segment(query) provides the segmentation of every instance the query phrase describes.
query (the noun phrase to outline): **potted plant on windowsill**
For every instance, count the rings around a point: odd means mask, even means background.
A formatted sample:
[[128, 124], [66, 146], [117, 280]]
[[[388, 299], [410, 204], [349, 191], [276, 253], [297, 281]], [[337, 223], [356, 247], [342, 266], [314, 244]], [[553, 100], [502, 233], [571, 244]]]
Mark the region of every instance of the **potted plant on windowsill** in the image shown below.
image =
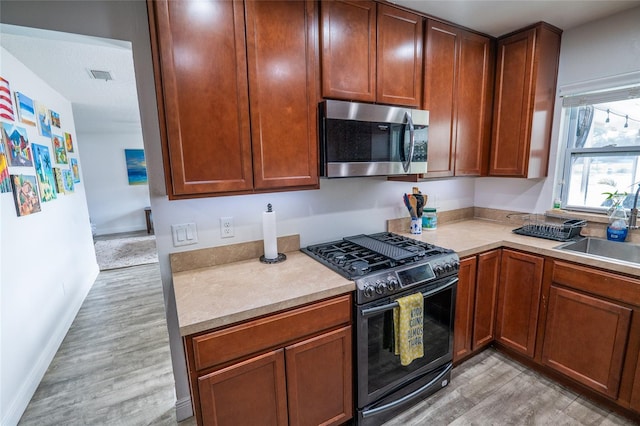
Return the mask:
[[628, 230], [628, 217], [622, 203], [627, 194], [626, 192], [621, 193], [616, 190], [613, 192], [606, 192], [602, 195], [607, 195], [607, 199], [612, 201], [611, 205], [607, 212], [609, 219], [609, 223], [607, 227], [607, 239], [613, 241], [624, 242], [627, 236]]

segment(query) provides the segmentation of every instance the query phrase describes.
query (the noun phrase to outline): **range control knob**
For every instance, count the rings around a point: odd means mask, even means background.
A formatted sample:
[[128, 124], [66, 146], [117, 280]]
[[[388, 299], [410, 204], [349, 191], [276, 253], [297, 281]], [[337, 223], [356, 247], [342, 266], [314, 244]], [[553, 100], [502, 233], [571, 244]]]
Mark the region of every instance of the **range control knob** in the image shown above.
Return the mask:
[[376, 282], [375, 288], [375, 292], [380, 295], [382, 295], [386, 290], [386, 284], [384, 281], [378, 280]]
[[375, 290], [373, 286], [368, 284], [365, 284], [363, 291], [364, 296], [368, 298], [372, 297], [374, 293]]
[[459, 260], [455, 260], [453, 263], [454, 268], [457, 272], [460, 268], [460, 264]]
[[399, 284], [398, 280], [394, 277], [393, 276], [389, 276], [387, 279], [387, 287], [389, 291], [394, 291], [398, 289], [399, 288]]
[[444, 266], [445, 271], [447, 272], [451, 272], [455, 269], [454, 268], [453, 264], [448, 262]]
[[442, 265], [438, 264], [433, 269], [434, 272], [436, 276], [439, 276], [443, 274], [444, 273], [444, 269]]

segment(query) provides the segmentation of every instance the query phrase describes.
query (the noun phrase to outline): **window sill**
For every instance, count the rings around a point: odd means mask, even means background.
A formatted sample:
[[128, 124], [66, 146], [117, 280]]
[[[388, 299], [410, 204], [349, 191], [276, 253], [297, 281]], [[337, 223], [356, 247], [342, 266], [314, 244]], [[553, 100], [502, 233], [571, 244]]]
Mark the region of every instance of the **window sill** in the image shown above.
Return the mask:
[[608, 224], [608, 215], [604, 213], [589, 213], [577, 211], [557, 209], [547, 210], [546, 215], [550, 217], [561, 218], [565, 218], [580, 219], [587, 220], [587, 222], [595, 223]]

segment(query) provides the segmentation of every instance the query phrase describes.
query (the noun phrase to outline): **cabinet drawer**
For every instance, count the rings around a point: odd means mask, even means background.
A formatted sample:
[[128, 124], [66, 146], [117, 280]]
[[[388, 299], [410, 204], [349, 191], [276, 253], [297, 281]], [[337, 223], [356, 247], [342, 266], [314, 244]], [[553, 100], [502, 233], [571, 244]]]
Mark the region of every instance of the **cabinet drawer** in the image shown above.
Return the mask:
[[638, 306], [640, 306], [640, 280], [638, 280], [586, 267], [555, 261], [553, 269], [553, 282], [584, 291], [613, 300], [617, 300]]
[[351, 323], [352, 304], [350, 294], [266, 317], [198, 336], [192, 338], [193, 351], [196, 370], [200, 370], [270, 348], [277, 347], [336, 326]]

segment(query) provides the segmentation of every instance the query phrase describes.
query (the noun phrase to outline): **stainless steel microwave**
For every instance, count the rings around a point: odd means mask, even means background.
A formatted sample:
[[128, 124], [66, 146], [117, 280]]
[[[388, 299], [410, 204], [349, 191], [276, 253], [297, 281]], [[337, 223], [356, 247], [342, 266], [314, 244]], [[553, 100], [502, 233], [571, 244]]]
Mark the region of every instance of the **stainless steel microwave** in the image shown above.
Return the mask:
[[427, 152], [429, 111], [399, 107], [331, 100], [327, 100], [320, 103], [320, 143], [321, 175], [327, 177], [344, 177], [412, 174], [427, 173]]

